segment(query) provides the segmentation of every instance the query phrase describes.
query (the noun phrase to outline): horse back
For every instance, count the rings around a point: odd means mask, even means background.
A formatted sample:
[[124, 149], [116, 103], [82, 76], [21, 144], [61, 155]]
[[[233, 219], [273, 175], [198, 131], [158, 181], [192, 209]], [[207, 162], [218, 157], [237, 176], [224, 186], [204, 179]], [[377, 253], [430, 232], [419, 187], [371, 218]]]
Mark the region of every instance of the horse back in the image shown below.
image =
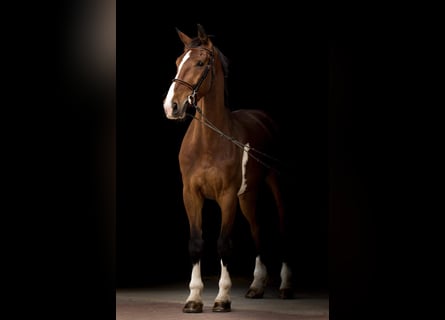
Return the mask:
[[240, 109], [232, 112], [233, 119], [235, 124], [238, 128], [239, 133], [238, 134], [243, 143], [245, 144], [249, 143], [250, 147], [262, 150], [265, 152], [272, 151], [279, 138], [279, 129], [276, 123], [265, 111], [256, 109]]

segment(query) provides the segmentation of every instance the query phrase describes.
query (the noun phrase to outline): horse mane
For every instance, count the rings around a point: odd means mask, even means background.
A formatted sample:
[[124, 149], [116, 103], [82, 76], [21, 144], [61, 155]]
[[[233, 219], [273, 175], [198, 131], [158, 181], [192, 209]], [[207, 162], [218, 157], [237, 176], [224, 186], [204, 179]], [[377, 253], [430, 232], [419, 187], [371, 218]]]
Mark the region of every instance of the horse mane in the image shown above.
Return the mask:
[[[218, 47], [214, 46], [215, 51], [218, 56], [222, 66], [224, 78], [224, 96], [225, 106], [228, 107], [228, 81], [229, 65], [229, 61], [227, 57], [220, 51]], [[197, 37], [193, 38], [189, 46], [189, 48], [194, 48], [199, 47], [203, 44], [199, 38], [200, 37]], [[208, 37], [213, 37], [212, 35], [208, 35]]]

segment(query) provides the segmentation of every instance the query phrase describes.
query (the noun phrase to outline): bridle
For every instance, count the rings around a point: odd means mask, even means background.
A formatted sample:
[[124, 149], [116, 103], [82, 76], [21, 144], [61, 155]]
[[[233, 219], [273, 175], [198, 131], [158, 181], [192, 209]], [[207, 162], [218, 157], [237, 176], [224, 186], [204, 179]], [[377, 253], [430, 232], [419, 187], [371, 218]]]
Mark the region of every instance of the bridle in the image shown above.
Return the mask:
[[185, 86], [191, 90], [192, 94], [187, 97], [189, 104], [196, 107], [195, 101], [196, 102], [197, 101], [196, 96], [202, 84], [207, 77], [209, 73], [210, 70], [212, 70], [212, 76], [211, 81], [213, 81], [213, 76], [214, 78], [213, 71], [214, 57], [214, 53], [212, 50], [202, 47], [192, 47], [194, 48], [189, 48], [189, 50], [194, 49], [201, 49], [207, 51], [209, 54], [209, 60], [200, 78], [196, 84], [195, 85], [191, 85], [191, 84], [183, 80], [175, 78], [171, 80], [173, 81], [171, 82], [176, 82]]
[[212, 70], [212, 76], [211, 81], [213, 81], [214, 75], [214, 69], [212, 68], [214, 63], [214, 53], [212, 50], [202, 47], [195, 47], [191, 48], [188, 48], [189, 50], [194, 49], [202, 49], [208, 52], [210, 57], [208, 62], [200, 78], [197, 83], [193, 85], [183, 80], [175, 78], [171, 82], [176, 82], [185, 86], [193, 92], [187, 98], [190, 105], [195, 108], [197, 112], [201, 114], [201, 118], [197, 118], [196, 116], [188, 114], [192, 118], [201, 122], [208, 127], [220, 135], [233, 143], [240, 148], [249, 153], [250, 156], [267, 168], [272, 169], [279, 173], [277, 169], [267, 163], [259, 158], [259, 156], [262, 156], [277, 163], [279, 160], [248, 145], [244, 144], [232, 137], [226, 134], [219, 129], [205, 117], [200, 108], [196, 103], [197, 101], [196, 96], [202, 84], [207, 77], [210, 70]]

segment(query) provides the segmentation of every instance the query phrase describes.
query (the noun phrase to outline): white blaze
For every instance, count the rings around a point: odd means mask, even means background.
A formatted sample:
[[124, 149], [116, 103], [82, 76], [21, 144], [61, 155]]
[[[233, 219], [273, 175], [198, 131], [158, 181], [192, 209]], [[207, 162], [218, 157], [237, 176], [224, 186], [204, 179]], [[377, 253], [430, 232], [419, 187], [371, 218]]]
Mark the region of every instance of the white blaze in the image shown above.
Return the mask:
[[[177, 82], [172, 82], [172, 83], [169, 89], [166, 97], [164, 101], [164, 110], [167, 117], [167, 118], [171, 118], [172, 113], [173, 99], [176, 83]], [[177, 73], [175, 76], [175, 80], [179, 75], [182, 69], [184, 64], [190, 57], [191, 51], [190, 51], [186, 53], [186, 54], [178, 67]]]
[[245, 192], [247, 186], [246, 177], [246, 169], [248, 158], [248, 152], [250, 149], [249, 143], [247, 143], [244, 147], [243, 155], [242, 160], [242, 182], [240, 188], [238, 192], [238, 195], [240, 195]]

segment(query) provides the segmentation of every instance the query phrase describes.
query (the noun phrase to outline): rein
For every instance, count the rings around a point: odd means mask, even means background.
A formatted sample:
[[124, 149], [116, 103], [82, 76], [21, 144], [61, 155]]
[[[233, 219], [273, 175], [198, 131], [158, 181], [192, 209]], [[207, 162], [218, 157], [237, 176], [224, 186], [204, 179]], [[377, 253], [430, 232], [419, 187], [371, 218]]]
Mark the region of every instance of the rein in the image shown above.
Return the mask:
[[270, 159], [276, 162], [279, 162], [279, 159], [273, 157], [254, 148], [249, 146], [226, 134], [219, 129], [205, 117], [200, 108], [194, 102], [192, 105], [197, 111], [201, 116], [201, 118], [198, 118], [195, 116], [187, 113], [187, 115], [196, 120], [202, 122], [206, 126], [233, 143], [240, 148], [249, 153], [251, 157], [264, 166], [269, 169], [273, 169], [278, 173], [280, 172], [275, 168], [263, 161], [257, 156], [250, 153], [252, 152]]

